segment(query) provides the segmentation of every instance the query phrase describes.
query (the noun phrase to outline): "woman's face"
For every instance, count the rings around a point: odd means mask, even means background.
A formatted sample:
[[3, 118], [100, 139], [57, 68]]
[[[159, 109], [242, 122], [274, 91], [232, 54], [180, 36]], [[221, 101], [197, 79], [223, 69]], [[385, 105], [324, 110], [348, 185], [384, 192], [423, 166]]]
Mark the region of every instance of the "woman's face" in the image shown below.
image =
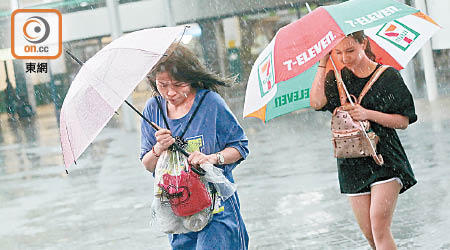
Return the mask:
[[338, 60], [342, 63], [347, 67], [351, 69], [358, 65], [366, 55], [364, 51], [365, 47], [365, 43], [361, 44], [357, 42], [354, 38], [350, 37], [346, 37], [334, 48], [334, 52]]
[[171, 104], [176, 106], [182, 104], [186, 101], [187, 97], [193, 93], [193, 89], [189, 83], [177, 81], [171, 77], [169, 73], [166, 72], [156, 73], [156, 86], [161, 96]]

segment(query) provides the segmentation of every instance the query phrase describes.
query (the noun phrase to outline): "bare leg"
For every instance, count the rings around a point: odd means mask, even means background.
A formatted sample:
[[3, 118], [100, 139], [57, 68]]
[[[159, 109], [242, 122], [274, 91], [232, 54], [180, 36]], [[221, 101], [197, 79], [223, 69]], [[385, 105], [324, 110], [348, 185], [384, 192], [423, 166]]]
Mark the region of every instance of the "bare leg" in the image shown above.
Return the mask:
[[354, 196], [350, 196], [349, 199], [351, 205], [357, 221], [361, 230], [368, 241], [368, 242], [373, 249], [375, 249], [375, 244], [372, 233], [372, 229], [370, 216], [371, 196], [369, 193], [364, 195]]
[[400, 189], [400, 184], [396, 181], [389, 182], [375, 185], [371, 188], [371, 195], [370, 218], [371, 223], [372, 227], [372, 232], [377, 250], [396, 250], [397, 248], [392, 235], [390, 227], [398, 196]]

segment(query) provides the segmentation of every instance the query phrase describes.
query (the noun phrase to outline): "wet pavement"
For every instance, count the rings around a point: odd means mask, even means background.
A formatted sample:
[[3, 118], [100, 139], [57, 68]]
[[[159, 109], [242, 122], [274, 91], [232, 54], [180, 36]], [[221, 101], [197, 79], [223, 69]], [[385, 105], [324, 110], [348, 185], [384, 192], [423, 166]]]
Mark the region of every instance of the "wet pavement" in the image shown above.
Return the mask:
[[[115, 117], [82, 156], [77, 165], [70, 168], [70, 174], [66, 175], [63, 166], [57, 125], [52, 106], [39, 107], [39, 117], [30, 121], [8, 121], [6, 115], [0, 115], [0, 249], [140, 249], [169, 249], [167, 237], [149, 226], [150, 206], [152, 201], [153, 183], [151, 175], [145, 171], [138, 159], [140, 132], [126, 132], [121, 127], [120, 119]], [[305, 110], [277, 118], [265, 124], [253, 118], [240, 121], [249, 137], [251, 154], [234, 172], [241, 201], [242, 213], [250, 235], [250, 249], [369, 249], [355, 221], [346, 197], [339, 193], [335, 160], [332, 156], [329, 126], [330, 114]], [[450, 169], [447, 164], [450, 159], [450, 98], [444, 98], [431, 105], [422, 99], [415, 100], [419, 121], [403, 131], [398, 131], [419, 183], [400, 196], [393, 222], [392, 231], [400, 249], [450, 249], [450, 240], [448, 232], [450, 225]], [[237, 116], [242, 117], [242, 96], [228, 102]]]

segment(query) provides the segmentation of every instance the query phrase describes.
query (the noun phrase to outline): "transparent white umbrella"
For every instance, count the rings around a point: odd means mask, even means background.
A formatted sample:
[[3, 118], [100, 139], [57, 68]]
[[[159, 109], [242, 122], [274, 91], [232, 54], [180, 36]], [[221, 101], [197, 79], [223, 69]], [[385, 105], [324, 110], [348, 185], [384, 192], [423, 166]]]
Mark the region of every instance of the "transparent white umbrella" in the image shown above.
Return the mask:
[[105, 126], [122, 104], [125, 102], [142, 116], [126, 99], [157, 63], [172, 49], [171, 45], [176, 45], [182, 37], [186, 27], [166, 27], [141, 30], [124, 35], [115, 40], [99, 51], [84, 64], [72, 55], [77, 62], [83, 65], [72, 83], [64, 100], [60, 115], [60, 135], [63, 157], [67, 173], [67, 168], [74, 163]]

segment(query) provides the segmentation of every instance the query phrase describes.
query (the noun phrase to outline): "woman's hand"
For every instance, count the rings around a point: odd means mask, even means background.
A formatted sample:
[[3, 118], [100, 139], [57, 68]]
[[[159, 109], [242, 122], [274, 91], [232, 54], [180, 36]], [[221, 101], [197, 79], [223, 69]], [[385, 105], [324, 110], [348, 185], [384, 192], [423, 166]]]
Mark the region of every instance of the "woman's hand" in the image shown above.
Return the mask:
[[188, 162], [192, 165], [198, 165], [202, 164], [207, 163], [215, 164], [215, 155], [206, 155], [198, 151], [194, 151], [196, 152], [191, 153], [189, 157], [188, 158]]
[[354, 120], [358, 121], [369, 120], [369, 114], [368, 110], [364, 108], [358, 104], [356, 104], [353, 106], [349, 104], [344, 106], [343, 105], [343, 110], [349, 111], [348, 112]]
[[154, 146], [154, 148], [156, 152], [156, 154], [160, 155], [161, 153], [165, 151], [174, 143], [175, 143], [175, 139], [172, 137], [171, 132], [170, 130], [164, 129], [157, 126], [159, 129], [156, 133], [155, 131], [155, 135], [157, 142]]
[[359, 104], [355, 104], [355, 106], [347, 105], [343, 106], [343, 110], [348, 111], [352, 118], [358, 121], [365, 120], [369, 120], [373, 122], [377, 123], [385, 127], [396, 129], [406, 129], [409, 124], [409, 117], [398, 114], [389, 114], [363, 108]]
[[319, 62], [319, 66], [325, 66], [325, 68], [327, 64], [331, 55], [331, 52], [329, 52], [329, 53], [322, 57]]

